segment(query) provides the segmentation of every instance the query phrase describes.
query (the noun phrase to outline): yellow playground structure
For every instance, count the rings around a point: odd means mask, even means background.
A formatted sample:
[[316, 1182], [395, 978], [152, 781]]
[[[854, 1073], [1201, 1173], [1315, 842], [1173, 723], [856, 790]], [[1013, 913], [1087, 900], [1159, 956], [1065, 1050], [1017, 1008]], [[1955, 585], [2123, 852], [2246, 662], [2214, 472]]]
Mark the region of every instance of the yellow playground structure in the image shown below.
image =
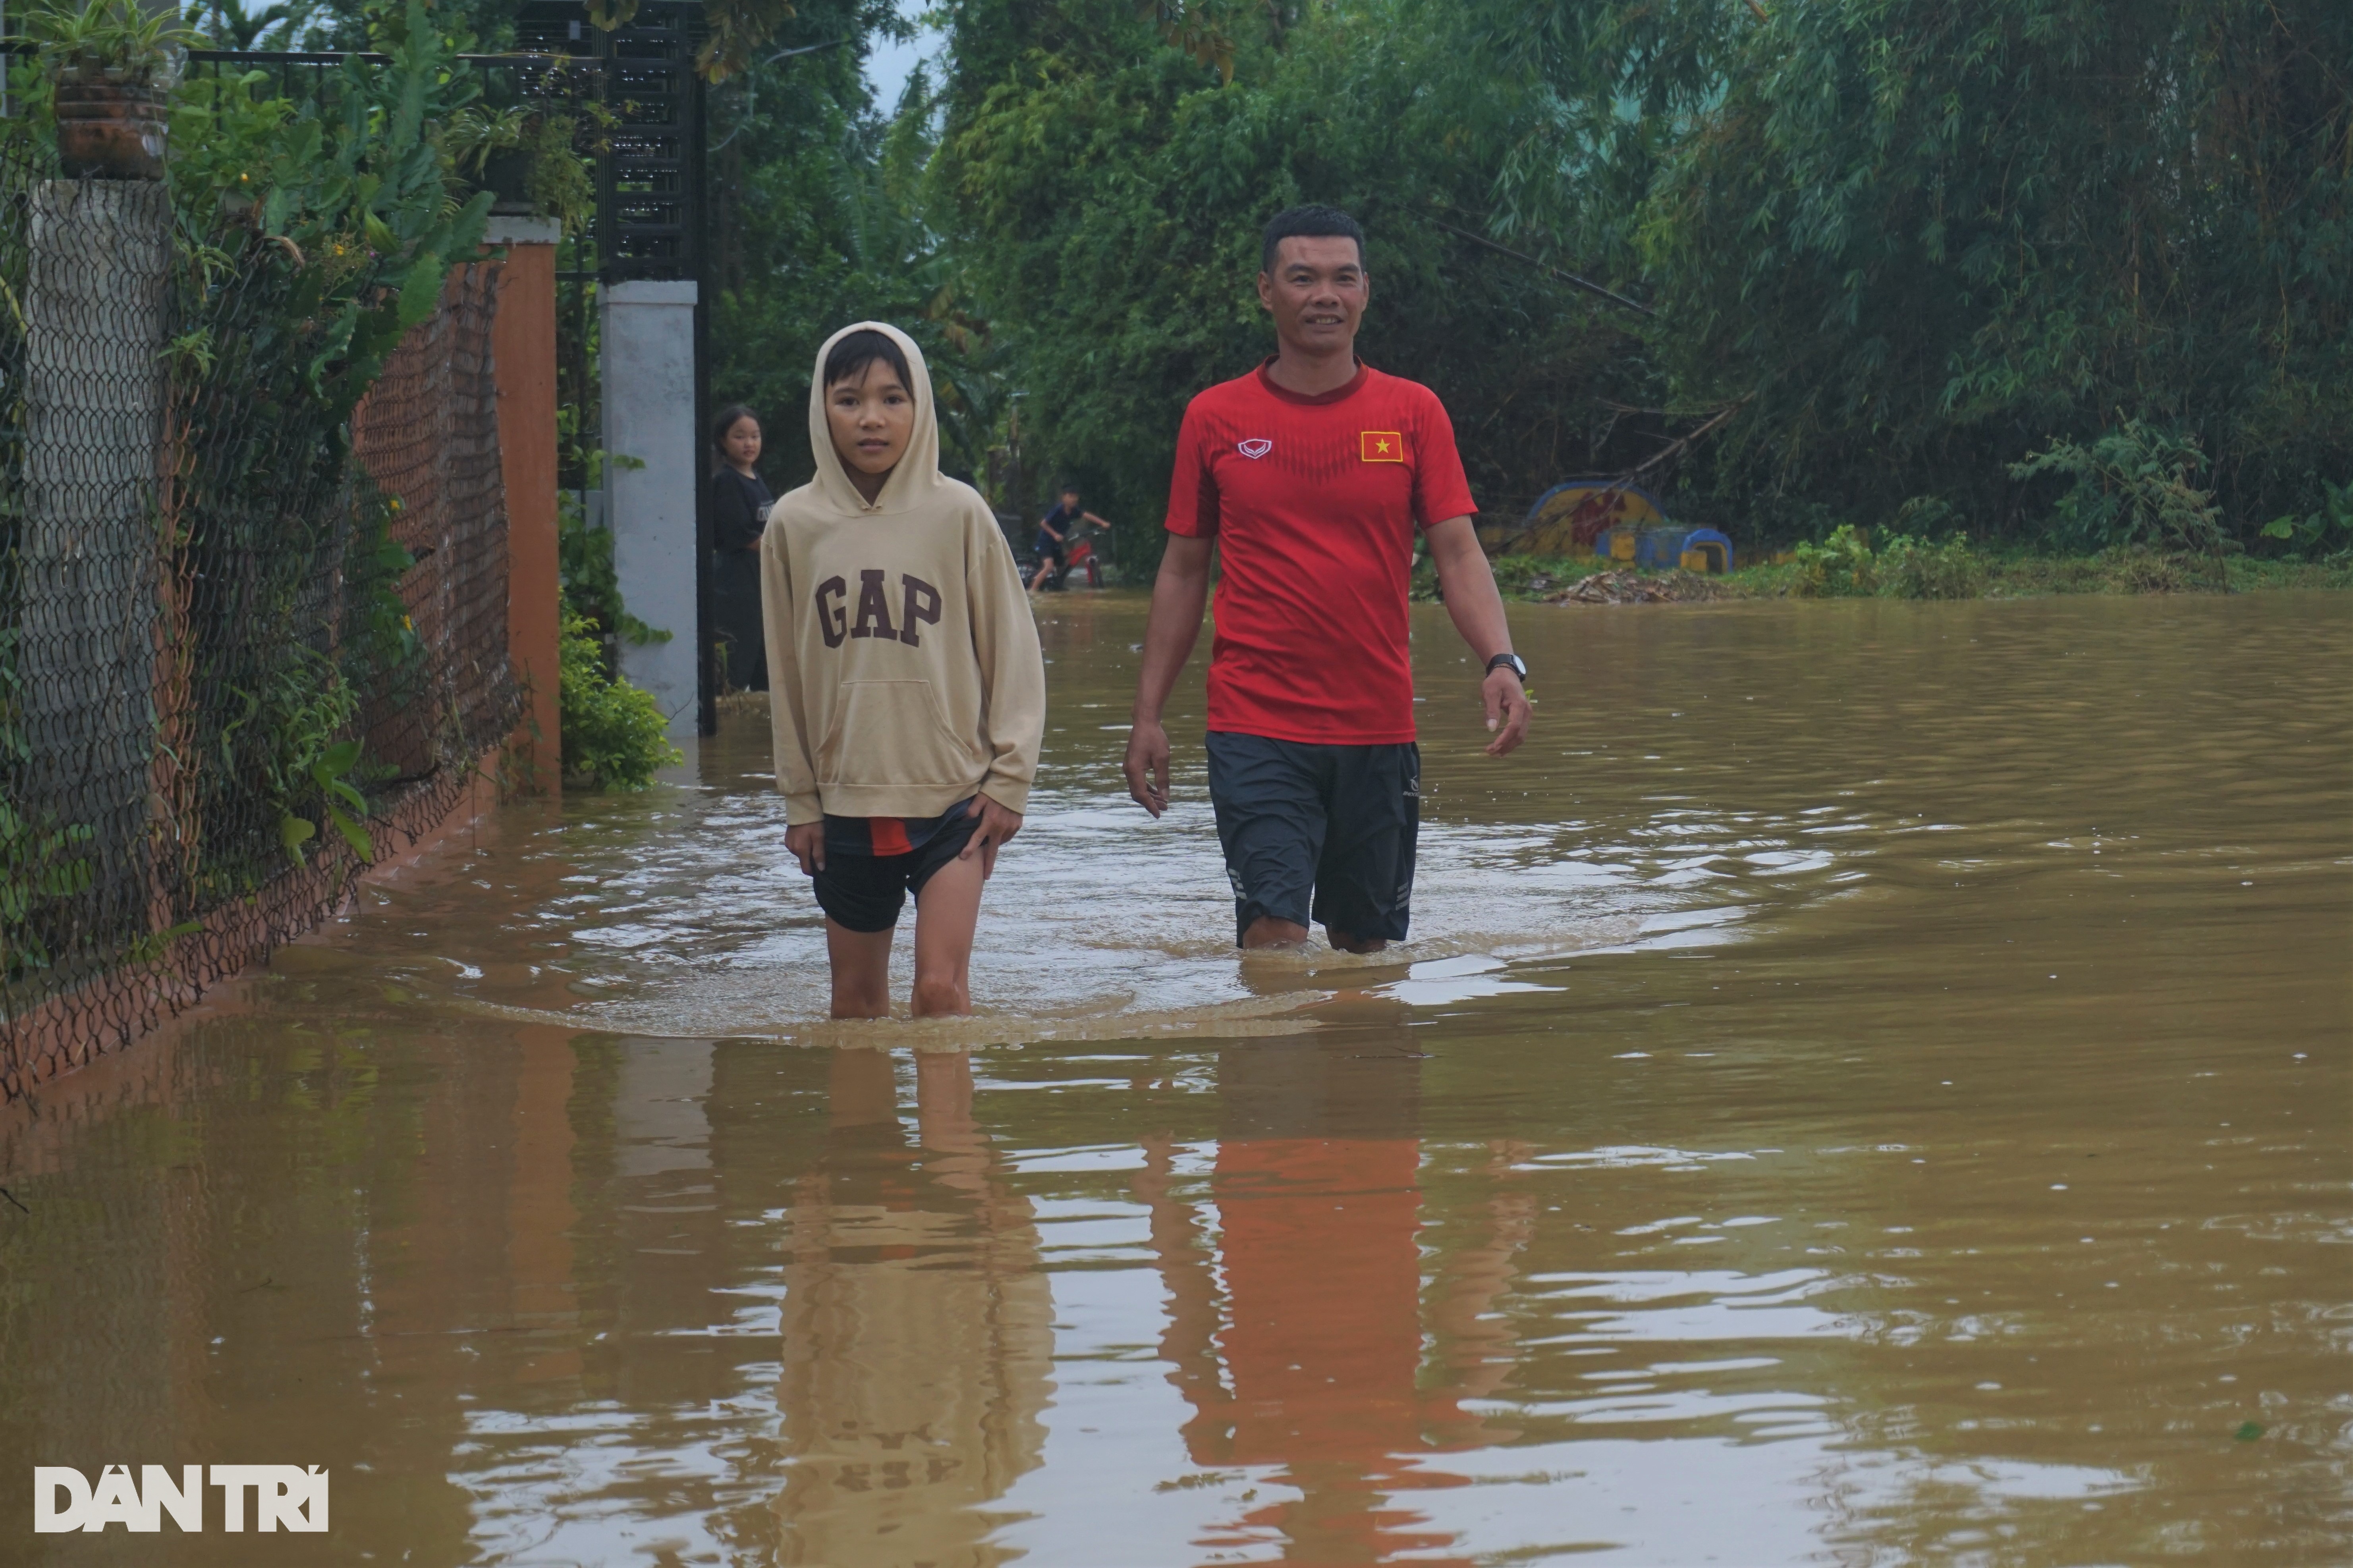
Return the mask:
[[1729, 539], [1715, 530], [1672, 525], [1657, 498], [1640, 487], [1599, 478], [1568, 480], [1545, 492], [1531, 508], [1521, 530], [1505, 546], [1505, 553], [1552, 556], [1594, 555], [1620, 563], [1720, 574], [1733, 569], [1733, 549]]

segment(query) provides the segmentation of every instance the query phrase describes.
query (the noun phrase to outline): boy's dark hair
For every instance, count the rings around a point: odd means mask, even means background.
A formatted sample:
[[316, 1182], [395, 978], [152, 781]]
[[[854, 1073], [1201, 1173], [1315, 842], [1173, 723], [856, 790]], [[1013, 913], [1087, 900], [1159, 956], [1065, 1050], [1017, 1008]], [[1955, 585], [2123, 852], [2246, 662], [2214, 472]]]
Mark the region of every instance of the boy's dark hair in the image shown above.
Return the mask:
[[897, 342], [881, 331], [866, 329], [849, 333], [835, 343], [827, 355], [822, 373], [823, 384], [828, 388], [842, 382], [860, 380], [869, 366], [878, 361], [885, 363], [896, 374], [901, 384], [912, 394], [916, 389], [906, 357]]
[[1059, 488], [1059, 494], [1068, 496], [1078, 496], [1082, 494], [1080, 486], [1076, 482], [1065, 480]]
[[1261, 271], [1272, 273], [1280, 241], [1288, 237], [1348, 237], [1356, 243], [1359, 266], [1363, 267], [1365, 233], [1358, 222], [1345, 211], [1326, 205], [1303, 205], [1287, 208], [1270, 220], [1262, 232]]

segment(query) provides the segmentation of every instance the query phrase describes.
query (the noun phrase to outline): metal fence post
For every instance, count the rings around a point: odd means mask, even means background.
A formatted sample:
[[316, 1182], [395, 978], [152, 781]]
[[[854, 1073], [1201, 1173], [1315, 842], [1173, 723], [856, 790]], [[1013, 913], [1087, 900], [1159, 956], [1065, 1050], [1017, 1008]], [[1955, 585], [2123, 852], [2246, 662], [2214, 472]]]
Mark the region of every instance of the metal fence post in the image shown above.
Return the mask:
[[158, 578], [157, 483], [165, 399], [171, 211], [166, 187], [155, 181], [45, 180], [32, 191], [26, 325], [26, 519], [20, 547], [22, 614], [16, 654], [26, 758], [20, 799], [32, 829], [77, 835], [58, 858], [86, 858], [90, 880], [77, 920], [84, 952], [100, 952], [137, 935], [147, 905], [145, 842], [154, 731], [153, 690]]

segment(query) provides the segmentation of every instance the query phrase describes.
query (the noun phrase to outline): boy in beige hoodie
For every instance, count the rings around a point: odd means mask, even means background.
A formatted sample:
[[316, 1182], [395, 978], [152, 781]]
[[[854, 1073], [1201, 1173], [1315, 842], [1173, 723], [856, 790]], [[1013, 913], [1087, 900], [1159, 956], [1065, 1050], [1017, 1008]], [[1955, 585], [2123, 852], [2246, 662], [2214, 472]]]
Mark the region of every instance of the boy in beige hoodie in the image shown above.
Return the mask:
[[787, 801], [787, 841], [826, 915], [834, 1017], [888, 1016], [888, 963], [896, 923], [910, 892], [916, 900], [914, 1016], [969, 1012], [968, 965], [982, 890], [1000, 847], [1018, 831], [1038, 763], [1045, 713], [1039, 644], [1017, 566], [989, 508], [970, 487], [940, 474], [933, 390], [920, 348], [894, 327], [864, 321], [836, 333], [818, 353], [808, 417], [817, 475], [771, 509], [760, 550], [776, 784]]

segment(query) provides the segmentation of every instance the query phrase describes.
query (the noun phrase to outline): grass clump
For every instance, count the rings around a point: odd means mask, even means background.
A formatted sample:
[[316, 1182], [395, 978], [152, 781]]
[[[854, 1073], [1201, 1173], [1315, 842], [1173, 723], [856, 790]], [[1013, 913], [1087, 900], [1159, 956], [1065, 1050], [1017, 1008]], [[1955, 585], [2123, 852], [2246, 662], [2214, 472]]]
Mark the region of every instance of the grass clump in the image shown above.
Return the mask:
[[[1873, 538], [1851, 525], [1841, 525], [1820, 541], [1801, 542], [1784, 555], [1704, 579], [1706, 593], [1675, 592], [1661, 595], [1674, 600], [1873, 597], [1941, 600], [2085, 594], [2136, 595], [2353, 588], [2353, 548], [2316, 559], [2164, 547], [2157, 542], [2127, 542], [2074, 553], [1984, 549], [1958, 531], [1939, 538], [1898, 531]], [[1684, 575], [1590, 556], [1504, 555], [1492, 562], [1499, 590], [1507, 602], [1561, 602], [1573, 585], [1599, 573], [1626, 574], [1663, 584]], [[1412, 596], [1425, 602], [1439, 599], [1435, 572], [1426, 558], [1416, 565]], [[1905, 513], [1934, 525], [1933, 508], [1906, 508]]]

